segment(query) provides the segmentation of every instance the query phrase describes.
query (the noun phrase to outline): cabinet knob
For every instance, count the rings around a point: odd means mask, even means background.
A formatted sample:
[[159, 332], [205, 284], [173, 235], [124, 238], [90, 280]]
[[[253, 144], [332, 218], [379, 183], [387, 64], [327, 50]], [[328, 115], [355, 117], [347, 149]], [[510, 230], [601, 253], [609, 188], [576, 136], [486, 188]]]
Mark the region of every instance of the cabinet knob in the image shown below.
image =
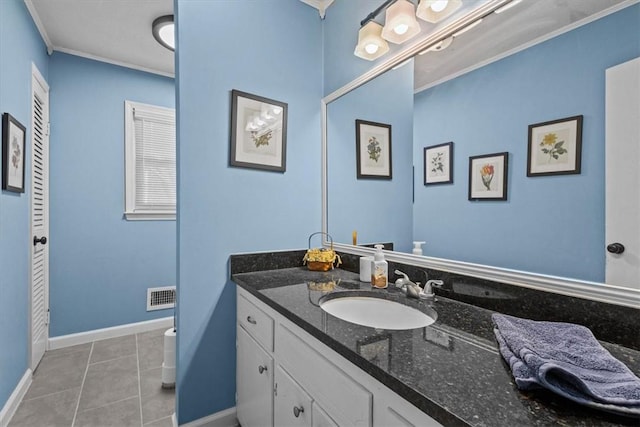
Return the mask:
[[295, 417], [297, 418], [301, 415], [300, 414], [304, 412], [304, 408], [302, 406], [296, 407], [298, 406], [294, 406], [293, 411]]
[[252, 316], [247, 316], [247, 321], [252, 324], [257, 324], [256, 320], [251, 317]]
[[607, 246], [607, 251], [613, 254], [622, 254], [625, 250], [625, 248], [623, 244], [619, 243], [612, 243]]
[[259, 367], [258, 365], [258, 370], [260, 374], [261, 374], [268, 370], [266, 365], [262, 366], [261, 364]]
[[33, 244], [34, 246], [40, 243], [43, 245], [45, 245], [47, 242], [47, 238], [43, 236], [39, 238], [36, 236], [34, 236], [33, 240]]

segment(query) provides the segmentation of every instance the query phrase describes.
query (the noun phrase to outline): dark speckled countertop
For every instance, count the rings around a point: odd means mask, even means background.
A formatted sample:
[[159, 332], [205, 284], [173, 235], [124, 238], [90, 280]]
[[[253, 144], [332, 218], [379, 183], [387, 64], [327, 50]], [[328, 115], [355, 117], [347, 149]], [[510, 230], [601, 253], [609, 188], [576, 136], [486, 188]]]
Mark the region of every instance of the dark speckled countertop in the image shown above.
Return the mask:
[[[357, 274], [340, 269], [325, 273], [309, 271], [303, 267], [235, 274], [231, 278], [240, 286], [387, 386], [445, 426], [640, 426], [640, 420], [613, 415], [581, 406], [545, 390], [526, 392], [517, 390], [508, 367], [499, 354], [490, 317], [493, 311], [439, 296], [435, 301], [409, 299], [392, 284], [387, 290], [372, 290], [369, 284], [359, 282]], [[319, 283], [333, 281], [338, 284], [333, 292], [374, 292], [389, 299], [401, 301], [421, 310], [433, 309], [439, 314], [436, 323], [425, 328], [401, 331], [378, 330], [346, 322], [325, 313], [318, 305], [318, 301], [325, 293], [309, 289], [309, 283]], [[601, 342], [613, 355], [623, 362], [637, 375], [640, 371], [640, 352], [611, 343]]]

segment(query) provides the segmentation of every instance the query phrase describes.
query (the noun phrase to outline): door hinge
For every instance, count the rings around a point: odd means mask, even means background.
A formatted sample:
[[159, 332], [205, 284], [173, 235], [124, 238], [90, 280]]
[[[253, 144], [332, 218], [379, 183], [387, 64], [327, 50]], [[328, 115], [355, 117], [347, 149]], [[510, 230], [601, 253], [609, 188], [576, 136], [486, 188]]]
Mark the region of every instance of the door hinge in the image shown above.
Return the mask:
[[50, 323], [50, 309], [47, 309], [46, 316], [46, 322], [45, 320], [47, 327]]
[[49, 136], [50, 134], [50, 122], [47, 122], [46, 135]]
[[274, 386], [274, 396], [277, 396], [277, 383], [275, 383]]

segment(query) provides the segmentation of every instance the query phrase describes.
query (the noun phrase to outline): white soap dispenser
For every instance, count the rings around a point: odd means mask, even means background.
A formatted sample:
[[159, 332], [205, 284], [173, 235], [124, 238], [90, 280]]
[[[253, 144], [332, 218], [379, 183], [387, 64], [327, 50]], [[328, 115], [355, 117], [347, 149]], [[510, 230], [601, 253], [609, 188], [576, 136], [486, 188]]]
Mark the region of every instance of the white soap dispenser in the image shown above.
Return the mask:
[[421, 241], [414, 241], [413, 244], [414, 246], [412, 252], [415, 255], [423, 255], [422, 245], [426, 243], [427, 242]]
[[378, 288], [387, 288], [388, 284], [388, 262], [384, 259], [384, 255], [382, 251], [383, 245], [379, 244], [375, 245], [376, 251], [374, 255], [374, 259], [371, 265], [371, 283], [373, 287]]

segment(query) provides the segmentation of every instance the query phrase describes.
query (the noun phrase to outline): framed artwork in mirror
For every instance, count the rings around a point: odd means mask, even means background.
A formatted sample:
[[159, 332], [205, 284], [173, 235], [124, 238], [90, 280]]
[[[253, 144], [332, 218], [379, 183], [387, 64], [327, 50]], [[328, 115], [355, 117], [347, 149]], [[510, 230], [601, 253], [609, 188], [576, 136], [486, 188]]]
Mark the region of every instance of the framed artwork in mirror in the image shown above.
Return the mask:
[[442, 144], [426, 147], [424, 149], [424, 185], [446, 184], [453, 183], [453, 142], [450, 142]]
[[391, 366], [391, 335], [387, 333], [388, 334], [374, 335], [357, 341], [356, 346], [356, 352], [367, 360], [386, 371], [388, 371]]
[[286, 171], [286, 152], [287, 118], [288, 107], [286, 103], [232, 89], [231, 118], [230, 166], [282, 172]]
[[391, 125], [356, 119], [356, 145], [357, 179], [392, 179], [392, 152]]
[[580, 115], [561, 119], [529, 125], [528, 130], [528, 146], [527, 177], [573, 174], [581, 174], [582, 126], [584, 116]]
[[2, 117], [2, 189], [13, 192], [24, 193], [25, 157], [26, 130], [24, 126], [8, 113], [4, 113]]
[[490, 201], [498, 201], [507, 200], [508, 160], [508, 152], [497, 153], [475, 156], [469, 158], [469, 182], [468, 199], [471, 201], [485, 200]]

